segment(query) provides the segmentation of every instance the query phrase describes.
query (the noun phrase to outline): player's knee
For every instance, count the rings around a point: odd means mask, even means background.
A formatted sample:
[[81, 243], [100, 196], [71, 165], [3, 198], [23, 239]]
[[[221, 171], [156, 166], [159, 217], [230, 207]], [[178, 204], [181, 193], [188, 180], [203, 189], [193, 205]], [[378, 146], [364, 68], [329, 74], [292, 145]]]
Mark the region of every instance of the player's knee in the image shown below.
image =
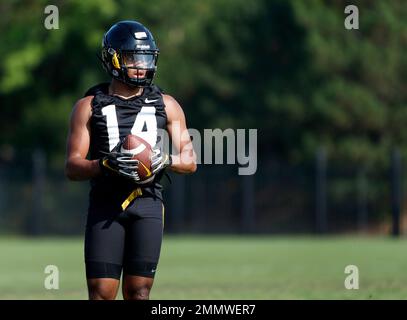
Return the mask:
[[99, 288], [97, 289], [93, 289], [89, 290], [89, 300], [113, 300], [116, 298], [116, 294], [111, 290], [104, 290]]
[[128, 287], [126, 288], [125, 297], [128, 300], [149, 300], [150, 288], [151, 290], [150, 286], [146, 285], [140, 285], [138, 286], [134, 286]]
[[116, 297], [116, 292], [115, 288], [110, 285], [108, 285], [101, 283], [95, 283], [88, 285], [89, 300], [114, 300]]

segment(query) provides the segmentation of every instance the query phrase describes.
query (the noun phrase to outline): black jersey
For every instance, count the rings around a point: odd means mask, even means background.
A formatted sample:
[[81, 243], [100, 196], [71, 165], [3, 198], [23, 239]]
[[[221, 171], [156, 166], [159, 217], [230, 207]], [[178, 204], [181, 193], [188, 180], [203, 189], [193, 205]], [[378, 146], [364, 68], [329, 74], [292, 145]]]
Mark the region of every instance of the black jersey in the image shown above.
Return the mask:
[[[157, 129], [166, 129], [167, 123], [167, 118], [161, 90], [155, 85], [144, 88], [142, 95], [127, 99], [121, 98], [117, 96], [109, 95], [108, 90], [109, 83], [103, 83], [89, 89], [84, 96], [95, 95], [91, 102], [92, 112], [90, 123], [90, 159], [99, 159], [112, 150], [120, 140], [129, 134], [134, 134], [139, 136], [145, 140], [153, 147], [157, 142]], [[126, 198], [135, 188], [140, 187], [146, 193], [152, 194], [162, 199], [161, 191], [162, 187], [159, 182], [162, 177], [163, 172], [160, 172], [150, 184], [141, 186], [130, 180], [114, 176], [101, 176], [91, 179], [91, 186], [90, 199], [105, 197], [111, 197], [118, 200]]]

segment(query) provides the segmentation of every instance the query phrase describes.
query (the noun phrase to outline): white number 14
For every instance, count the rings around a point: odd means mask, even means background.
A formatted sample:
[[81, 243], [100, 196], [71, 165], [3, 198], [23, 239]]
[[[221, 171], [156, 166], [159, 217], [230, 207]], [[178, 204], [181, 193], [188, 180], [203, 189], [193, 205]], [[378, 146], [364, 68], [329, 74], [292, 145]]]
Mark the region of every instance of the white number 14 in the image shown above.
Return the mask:
[[[137, 115], [135, 121], [131, 130], [131, 134], [136, 135], [147, 141], [151, 146], [155, 145], [157, 141], [157, 121], [155, 115], [156, 110], [155, 107], [149, 106], [144, 106]], [[120, 139], [120, 136], [115, 105], [108, 105], [102, 109], [102, 114], [106, 116], [106, 121], [107, 129], [109, 140], [109, 149], [110, 151], [116, 146]], [[144, 125], [146, 130], [143, 131]]]

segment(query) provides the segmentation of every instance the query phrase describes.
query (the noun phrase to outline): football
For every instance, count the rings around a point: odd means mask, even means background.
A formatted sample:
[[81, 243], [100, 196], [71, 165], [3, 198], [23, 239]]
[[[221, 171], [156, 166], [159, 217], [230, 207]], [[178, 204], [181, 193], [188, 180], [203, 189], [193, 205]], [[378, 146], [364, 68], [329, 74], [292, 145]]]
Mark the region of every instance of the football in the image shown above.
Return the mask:
[[151, 157], [153, 152], [150, 144], [140, 137], [135, 135], [130, 134], [125, 137], [120, 152], [132, 154], [132, 158], [140, 161], [137, 171], [142, 183], [146, 183], [150, 181], [155, 177], [151, 173]]

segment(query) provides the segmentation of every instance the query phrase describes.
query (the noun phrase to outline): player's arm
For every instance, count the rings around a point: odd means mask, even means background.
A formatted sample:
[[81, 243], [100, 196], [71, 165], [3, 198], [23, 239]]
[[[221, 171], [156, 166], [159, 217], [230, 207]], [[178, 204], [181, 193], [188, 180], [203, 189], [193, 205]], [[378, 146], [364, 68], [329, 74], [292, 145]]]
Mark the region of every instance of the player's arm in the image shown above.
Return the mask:
[[89, 150], [90, 138], [89, 120], [91, 116], [91, 101], [94, 96], [88, 96], [81, 99], [75, 104], [71, 115], [70, 126], [67, 141], [66, 159], [65, 170], [65, 175], [71, 180], [79, 181], [80, 180], [87, 180], [100, 174], [99, 160], [90, 160], [86, 159]]
[[172, 159], [170, 169], [175, 172], [180, 173], [191, 173], [195, 172], [197, 168], [196, 159], [196, 155], [193, 148], [192, 142], [188, 133], [186, 123], [185, 115], [180, 105], [173, 97], [164, 94], [163, 98], [167, 115], [167, 129], [173, 145], [174, 145], [178, 152], [178, 155], [172, 155]]

